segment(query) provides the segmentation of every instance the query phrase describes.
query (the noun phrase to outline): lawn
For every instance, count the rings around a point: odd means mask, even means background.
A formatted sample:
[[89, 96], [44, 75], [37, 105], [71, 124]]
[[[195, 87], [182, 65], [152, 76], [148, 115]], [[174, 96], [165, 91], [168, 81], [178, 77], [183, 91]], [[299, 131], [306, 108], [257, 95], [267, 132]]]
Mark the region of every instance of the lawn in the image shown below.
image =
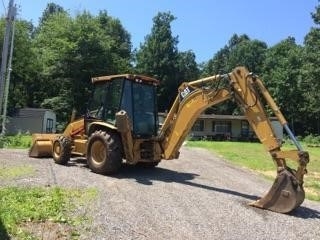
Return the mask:
[[41, 231], [53, 229], [59, 225], [64, 226], [65, 232], [69, 239], [77, 238], [78, 234], [76, 227], [78, 224], [86, 220], [82, 217], [71, 214], [76, 208], [75, 204], [85, 205], [93, 199], [96, 194], [96, 190], [92, 189], [83, 190], [73, 189], [65, 189], [57, 187], [50, 188], [36, 187], [0, 187], [0, 239], [10, 239], [10, 237], [14, 237], [16, 239], [39, 239], [34, 236], [32, 231], [39, 225], [43, 229]]
[[[269, 179], [274, 179], [275, 175], [276, 175], [275, 166], [269, 154], [260, 143], [238, 142], [231, 142], [223, 141], [225, 142], [211, 141], [188, 141], [186, 146], [204, 148], [209, 150], [226, 160], [231, 162], [239, 166], [248, 168], [261, 173], [261, 174]], [[320, 201], [320, 147], [310, 147], [304, 146], [306, 151], [308, 151], [310, 155], [310, 162], [307, 167], [308, 173], [305, 177], [305, 181], [304, 186], [307, 198], [313, 200]], [[296, 149], [292, 145], [286, 144], [282, 147], [285, 149]], [[288, 164], [291, 167], [298, 166], [292, 161], [288, 160]]]
[[32, 140], [32, 136], [30, 135], [16, 134], [18, 135], [10, 136], [0, 137], [0, 148], [4, 147], [7, 148], [29, 148], [31, 145]]
[[[49, 229], [50, 233], [58, 229], [64, 233], [68, 239], [78, 239], [77, 225], [81, 224], [88, 219], [83, 216], [77, 216], [72, 212], [80, 206], [85, 205], [97, 196], [97, 189], [70, 189], [55, 187], [30, 187], [0, 186], [0, 239], [9, 239], [12, 237], [15, 239], [45, 239], [45, 237], [39, 237], [35, 229], [40, 229], [40, 235], [44, 231]], [[0, 181], [6, 181], [13, 180], [22, 176], [30, 176], [34, 175], [35, 171], [33, 167], [27, 164], [19, 166], [2, 166], [0, 169]], [[31, 146], [31, 135], [18, 135], [16, 136], [7, 136], [2, 139], [3, 147], [10, 148], [27, 148]]]

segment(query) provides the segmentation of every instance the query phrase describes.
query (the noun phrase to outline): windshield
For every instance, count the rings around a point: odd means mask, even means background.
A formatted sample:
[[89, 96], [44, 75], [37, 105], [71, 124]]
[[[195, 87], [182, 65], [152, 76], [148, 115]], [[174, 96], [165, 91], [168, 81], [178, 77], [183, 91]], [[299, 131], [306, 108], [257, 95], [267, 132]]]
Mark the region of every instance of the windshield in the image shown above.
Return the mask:
[[102, 119], [103, 115], [104, 115], [104, 111], [103, 107], [105, 104], [106, 85], [104, 84], [96, 84], [92, 100], [91, 101], [89, 108], [89, 113], [91, 117]]
[[123, 79], [116, 79], [116, 80], [95, 85], [95, 89], [93, 97], [90, 108], [90, 116], [96, 118], [111, 122], [115, 122], [115, 113], [119, 111], [120, 105], [121, 96]]
[[155, 87], [152, 85], [140, 84], [134, 83], [132, 88], [133, 96], [133, 119], [134, 127], [133, 131], [136, 135], [141, 136], [145, 136], [156, 135], [157, 127], [157, 123], [156, 102], [155, 98], [156, 96]]
[[155, 136], [157, 133], [158, 125], [158, 121], [156, 99], [156, 89], [155, 85], [145, 84], [138, 81], [137, 82], [123, 78], [118, 78], [111, 81], [99, 83], [95, 84], [95, 89], [89, 112], [89, 117], [103, 120], [113, 124], [115, 124], [115, 115], [118, 111], [123, 110], [128, 114], [132, 124], [132, 130], [135, 137], [146, 137]]

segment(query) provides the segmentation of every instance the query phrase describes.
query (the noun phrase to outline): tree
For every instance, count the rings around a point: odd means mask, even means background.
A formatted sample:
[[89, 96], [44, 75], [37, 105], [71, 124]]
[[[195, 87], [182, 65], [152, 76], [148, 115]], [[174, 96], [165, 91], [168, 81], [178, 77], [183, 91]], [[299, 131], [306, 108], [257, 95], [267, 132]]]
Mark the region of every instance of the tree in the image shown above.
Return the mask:
[[40, 26], [44, 23], [52, 16], [58, 13], [66, 13], [66, 11], [59, 5], [52, 2], [51, 2], [49, 3], [48, 3], [46, 8], [42, 14], [42, 15], [39, 20], [39, 24]]
[[320, 5], [319, 5], [315, 7], [315, 12], [311, 13], [312, 18], [315, 24], [320, 25]]
[[235, 67], [240, 66], [245, 66], [251, 71], [256, 73], [260, 73], [263, 63], [265, 57], [265, 53], [267, 49], [267, 45], [263, 42], [258, 40], [252, 40], [246, 35], [240, 35], [234, 34], [230, 39], [227, 45], [218, 51], [208, 62], [204, 67], [202, 75], [211, 75], [219, 73], [224, 73], [232, 71]]
[[177, 69], [176, 65], [178, 57], [178, 51], [177, 47], [178, 41], [178, 37], [172, 37], [171, 22], [176, 18], [169, 12], [166, 13], [158, 13], [153, 19], [153, 26], [150, 34], [146, 36], [145, 41], [140, 47], [136, 56], [136, 66], [137, 72], [143, 74], [155, 77], [161, 81], [158, 93], [158, 104], [160, 112], [168, 109], [175, 97], [176, 93], [173, 89], [177, 89], [179, 82], [177, 75]]
[[301, 88], [302, 81], [301, 68], [303, 63], [302, 60], [302, 54], [303, 48], [295, 43], [295, 39], [289, 36], [288, 38], [275, 45], [267, 50], [264, 65], [262, 77], [269, 90], [283, 113], [297, 134], [301, 134], [305, 131], [303, 123], [302, 125], [304, 113], [303, 108], [305, 103], [304, 101], [303, 92]]
[[49, 108], [55, 111], [57, 115], [58, 122], [63, 122], [67, 121], [69, 113], [71, 112], [72, 106], [72, 102], [69, 94], [66, 93], [67, 89], [70, 89], [68, 84], [69, 80], [66, 78], [64, 70], [64, 64], [63, 60], [68, 52], [74, 51], [76, 47], [75, 43], [71, 41], [70, 36], [72, 34], [71, 29], [73, 21], [67, 12], [62, 12], [58, 11], [58, 12], [51, 13], [50, 17], [46, 18], [38, 28], [33, 37], [33, 48], [40, 63], [38, 77], [34, 79], [34, 85], [32, 88], [33, 94], [37, 98], [30, 107], [42, 107]]
[[98, 16], [94, 16], [86, 11], [80, 13], [73, 18], [66, 12], [58, 8], [58, 11], [50, 11], [49, 17], [45, 17], [34, 36], [33, 42], [35, 51], [41, 64], [40, 71], [40, 78], [38, 82], [42, 91], [43, 95], [37, 96], [42, 107], [53, 109], [57, 114], [58, 122], [65, 123], [68, 121], [71, 110], [75, 107], [79, 114], [83, 114], [86, 110], [92, 91], [91, 77], [95, 76], [113, 74], [130, 71], [131, 67], [131, 45], [130, 34], [125, 30], [120, 21], [109, 16], [105, 11], [101, 11]]
[[188, 51], [182, 52], [178, 52], [177, 63], [178, 77], [179, 83], [186, 81], [195, 80], [199, 78], [200, 71], [196, 62], [196, 57], [194, 53], [190, 50]]
[[[14, 48], [12, 62], [12, 71], [10, 79], [9, 93], [8, 104], [8, 114], [12, 114], [16, 108], [20, 108], [36, 102], [36, 98], [32, 89], [36, 87], [36, 80], [39, 70], [39, 62], [37, 57], [32, 46], [32, 34], [34, 30], [32, 23], [27, 21], [21, 20], [16, 20], [15, 23]], [[4, 29], [4, 22], [5, 21], [1, 20], [0, 25], [0, 29]], [[0, 42], [3, 38], [3, 31], [0, 34]]]
[[[231, 72], [235, 67], [240, 66], [245, 66], [251, 71], [257, 73], [261, 73], [267, 47], [265, 43], [258, 40], [252, 40], [246, 35], [240, 35], [234, 34], [230, 39], [227, 45], [218, 51], [208, 62], [204, 67], [202, 71], [202, 76], [207, 76]], [[229, 101], [218, 106], [214, 106], [206, 111], [207, 113], [224, 114], [233, 114], [237, 115], [240, 114], [240, 111], [236, 104], [230, 101]]]
[[[119, 72], [128, 72], [132, 71], [131, 61], [132, 59], [132, 54], [131, 52], [132, 48], [131, 37], [129, 33], [125, 30], [120, 21], [120, 20], [113, 18], [108, 15], [106, 11], [101, 11], [98, 16], [97, 19], [100, 25], [100, 28], [105, 35], [109, 37], [110, 45], [110, 50], [112, 57], [115, 70], [109, 69], [107, 70], [112, 73]], [[103, 70], [106, 71], [107, 69]]]
[[308, 127], [307, 131], [310, 133], [316, 133], [320, 134], [320, 97], [316, 89], [320, 89], [320, 81], [319, 83], [320, 75], [320, 27], [320, 4], [316, 8], [315, 12], [311, 14], [312, 17], [316, 26], [316, 27], [311, 28], [310, 32], [306, 35], [304, 40], [303, 67], [303, 81], [301, 85], [301, 89], [303, 89], [305, 112], [305, 122], [307, 122]]
[[230, 49], [227, 65], [227, 69], [229, 69], [229, 71], [237, 66], [245, 66], [251, 71], [258, 74], [261, 73], [262, 69], [263, 62], [265, 57], [265, 53], [267, 49], [267, 45], [263, 42], [258, 40], [245, 40], [240, 42], [234, 47]]
[[119, 20], [114, 19], [106, 14], [106, 12], [101, 12], [96, 18], [87, 12], [84, 12], [76, 16], [71, 28], [70, 42], [75, 44], [74, 49], [69, 49], [61, 60], [64, 74], [64, 78], [69, 79], [67, 88], [70, 92], [72, 106], [76, 108], [80, 113], [84, 113], [86, 109], [88, 100], [90, 97], [92, 88], [91, 77], [102, 75], [115, 74], [130, 70], [131, 50], [131, 45], [130, 36], [121, 24]]
[[227, 65], [229, 54], [229, 50], [228, 46], [225, 46], [225, 47], [221, 49], [214, 55], [212, 59], [211, 59], [206, 63], [204, 65], [202, 69], [201, 74], [203, 76], [208, 76], [220, 73], [225, 73], [229, 71], [229, 69], [227, 69]]

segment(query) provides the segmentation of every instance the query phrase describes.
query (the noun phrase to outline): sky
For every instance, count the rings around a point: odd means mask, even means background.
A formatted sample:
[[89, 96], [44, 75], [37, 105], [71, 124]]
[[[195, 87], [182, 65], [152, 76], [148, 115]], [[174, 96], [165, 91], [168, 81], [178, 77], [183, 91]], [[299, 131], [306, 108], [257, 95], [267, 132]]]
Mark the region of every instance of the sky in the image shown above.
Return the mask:
[[[270, 47], [276, 44], [290, 36], [295, 38], [297, 44], [303, 44], [304, 37], [314, 25], [311, 14], [320, 3], [318, 0], [221, 0], [50, 0], [13, 0], [18, 7], [18, 18], [30, 21], [37, 25], [38, 21], [47, 5], [48, 2], [53, 2], [61, 6], [73, 16], [85, 10], [89, 11], [92, 15], [97, 15], [100, 10], [106, 10], [109, 16], [119, 19], [124, 27], [131, 35], [131, 40], [134, 48], [139, 48], [140, 44], [144, 42], [146, 35], [150, 34], [153, 23], [152, 19], [159, 12], [169, 12], [177, 18], [171, 24], [173, 36], [178, 36], [179, 42], [178, 47], [179, 51], [184, 51], [191, 50], [195, 53], [197, 62], [200, 63], [210, 60], [214, 55], [218, 51], [226, 45], [233, 34], [246, 34], [252, 39], [256, 39], [265, 42]], [[9, 0], [2, 0], [2, 4], [0, 4], [0, 14], [4, 16]]]

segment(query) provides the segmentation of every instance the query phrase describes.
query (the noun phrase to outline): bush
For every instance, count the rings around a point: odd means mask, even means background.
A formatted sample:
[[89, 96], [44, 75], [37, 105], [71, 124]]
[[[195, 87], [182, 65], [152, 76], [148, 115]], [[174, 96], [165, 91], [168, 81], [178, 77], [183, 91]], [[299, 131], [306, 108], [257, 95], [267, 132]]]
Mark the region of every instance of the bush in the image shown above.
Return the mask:
[[306, 144], [314, 146], [314, 145], [318, 146], [316, 145], [320, 145], [320, 136], [318, 135], [317, 135], [310, 134], [306, 136], [303, 140]]
[[31, 145], [31, 135], [26, 135], [19, 133], [19, 134], [12, 136], [10, 136], [0, 137], [0, 148], [5, 148], [3, 147], [10, 148], [29, 148]]
[[0, 136], [0, 148], [2, 148], [6, 145], [5, 142], [6, 144], [6, 139], [2, 136]]

